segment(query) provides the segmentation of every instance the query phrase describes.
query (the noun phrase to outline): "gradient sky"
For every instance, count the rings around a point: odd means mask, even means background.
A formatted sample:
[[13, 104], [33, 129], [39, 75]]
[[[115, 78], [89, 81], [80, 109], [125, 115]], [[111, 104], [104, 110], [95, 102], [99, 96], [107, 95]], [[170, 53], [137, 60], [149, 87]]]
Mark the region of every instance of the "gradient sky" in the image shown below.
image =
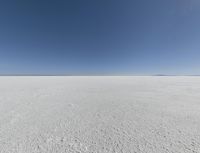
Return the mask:
[[139, 75], [158, 74], [174, 74], [178, 75], [187, 74], [200, 74], [200, 0], [0, 0], [0, 74], [103, 74], [135, 74]]

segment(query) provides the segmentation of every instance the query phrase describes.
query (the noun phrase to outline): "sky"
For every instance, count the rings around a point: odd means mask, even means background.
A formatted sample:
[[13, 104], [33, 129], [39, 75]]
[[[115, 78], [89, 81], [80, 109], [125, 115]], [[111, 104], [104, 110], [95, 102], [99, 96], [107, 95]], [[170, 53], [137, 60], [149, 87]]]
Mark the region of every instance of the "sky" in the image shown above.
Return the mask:
[[157, 74], [180, 75], [200, 75], [200, 0], [0, 0], [0, 74], [3, 75], [7, 74], [12, 75], [16, 74], [29, 75], [33, 74], [37, 75], [152, 75]]

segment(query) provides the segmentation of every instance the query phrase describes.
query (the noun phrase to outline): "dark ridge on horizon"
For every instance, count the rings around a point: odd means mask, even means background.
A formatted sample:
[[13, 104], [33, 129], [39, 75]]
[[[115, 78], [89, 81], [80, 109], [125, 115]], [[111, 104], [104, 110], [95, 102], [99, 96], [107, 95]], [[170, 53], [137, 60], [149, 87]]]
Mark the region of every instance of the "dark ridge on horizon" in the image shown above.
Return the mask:
[[175, 74], [171, 75], [159, 74], [154, 75], [152, 76], [200, 76], [200, 75], [189, 75], [191, 74], [185, 75], [173, 75]]
[[157, 74], [153, 75], [149, 74], [150, 75], [138, 74], [0, 74], [0, 76], [156, 76], [160, 77], [164, 76], [162, 77], [167, 76], [200, 76], [200, 75], [175, 75], [161, 74]]

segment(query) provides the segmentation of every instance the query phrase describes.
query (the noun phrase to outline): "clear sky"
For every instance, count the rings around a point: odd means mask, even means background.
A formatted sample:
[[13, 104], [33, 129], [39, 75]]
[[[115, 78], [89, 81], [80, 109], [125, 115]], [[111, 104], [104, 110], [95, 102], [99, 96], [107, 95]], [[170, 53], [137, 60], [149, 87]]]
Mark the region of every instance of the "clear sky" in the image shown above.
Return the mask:
[[142, 75], [163, 74], [174, 74], [178, 75], [187, 74], [200, 74], [200, 0], [0, 0], [0, 74], [53, 74], [57, 75], [62, 74], [132, 74]]

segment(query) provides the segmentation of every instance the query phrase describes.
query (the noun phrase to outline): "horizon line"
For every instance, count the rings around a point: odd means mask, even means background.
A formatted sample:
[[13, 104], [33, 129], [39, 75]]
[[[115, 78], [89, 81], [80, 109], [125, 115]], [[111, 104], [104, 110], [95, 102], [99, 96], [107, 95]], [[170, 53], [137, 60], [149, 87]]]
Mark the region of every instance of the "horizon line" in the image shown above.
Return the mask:
[[107, 74], [0, 74], [0, 78], [2, 76], [160, 76], [160, 77], [164, 76], [162, 77], [166, 76], [200, 76], [200, 75], [193, 74], [191, 75], [190, 74], [186, 75], [177, 75], [165, 74], [167, 75], [163, 74], [152, 74], [146, 75], [148, 74], [144, 75], [146, 74], [109, 74], [111, 75]]

